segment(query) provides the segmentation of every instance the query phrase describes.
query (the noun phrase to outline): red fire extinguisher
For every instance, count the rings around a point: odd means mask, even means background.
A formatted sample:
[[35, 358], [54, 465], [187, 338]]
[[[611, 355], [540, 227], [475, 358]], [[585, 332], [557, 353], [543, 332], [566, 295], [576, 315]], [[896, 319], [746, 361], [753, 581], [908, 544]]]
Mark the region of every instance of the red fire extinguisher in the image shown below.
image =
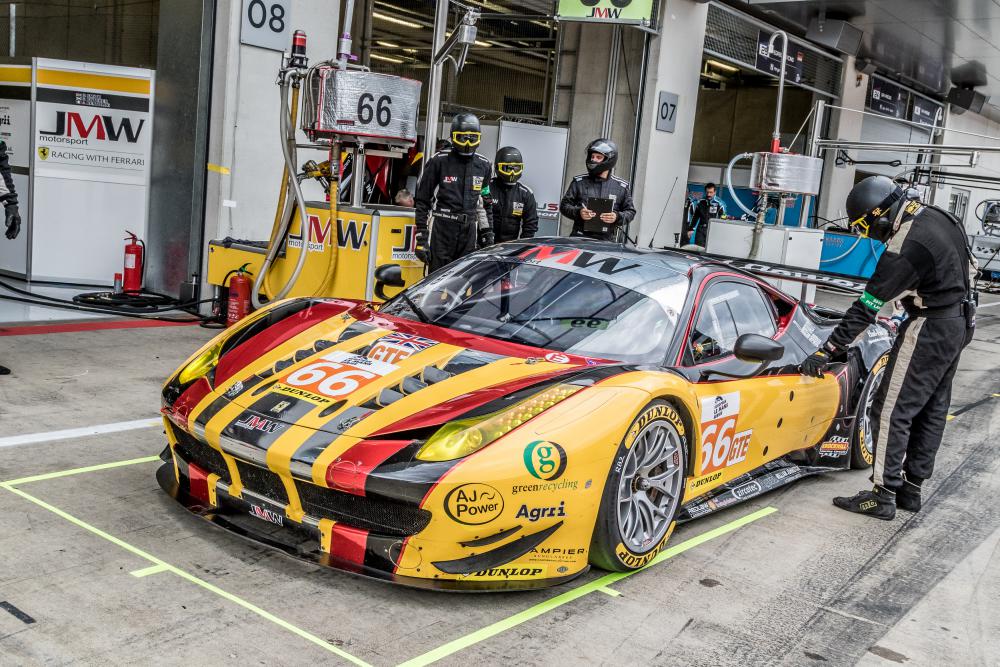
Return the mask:
[[123, 290], [127, 293], [137, 293], [142, 292], [144, 252], [144, 243], [133, 233], [126, 230], [130, 238], [126, 238], [127, 243], [125, 247], [123, 279], [122, 284]]
[[251, 305], [250, 300], [252, 285], [246, 271], [248, 264], [244, 264], [229, 278], [228, 289], [228, 296], [226, 318], [226, 325], [231, 326], [249, 314]]

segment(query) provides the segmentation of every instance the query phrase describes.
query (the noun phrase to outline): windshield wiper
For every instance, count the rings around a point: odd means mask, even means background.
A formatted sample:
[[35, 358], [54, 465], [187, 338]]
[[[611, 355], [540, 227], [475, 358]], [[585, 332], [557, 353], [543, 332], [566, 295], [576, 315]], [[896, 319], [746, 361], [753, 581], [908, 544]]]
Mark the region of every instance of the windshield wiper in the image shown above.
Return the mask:
[[418, 318], [423, 323], [431, 324], [432, 323], [430, 319], [418, 305], [403, 291], [398, 296], [403, 299], [408, 306]]

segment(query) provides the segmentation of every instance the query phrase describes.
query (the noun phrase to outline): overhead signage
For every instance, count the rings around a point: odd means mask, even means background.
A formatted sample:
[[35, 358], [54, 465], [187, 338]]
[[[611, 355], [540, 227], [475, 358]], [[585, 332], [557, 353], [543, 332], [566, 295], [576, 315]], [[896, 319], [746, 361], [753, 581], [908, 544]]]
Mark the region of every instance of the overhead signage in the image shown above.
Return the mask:
[[913, 95], [909, 121], [929, 126], [935, 126], [936, 120], [940, 121], [938, 114], [943, 111], [943, 106], [929, 99]]
[[[771, 33], [759, 30], [758, 35], [755, 62], [755, 68], [775, 76], [781, 76], [781, 51], [779, 42], [775, 44], [776, 50], [772, 52], [769, 49], [769, 41], [771, 37]], [[798, 84], [802, 82], [804, 52], [796, 46], [794, 42], [789, 41], [786, 59], [785, 73], [786, 79]]]
[[872, 76], [870, 80], [867, 106], [872, 111], [878, 114], [900, 119], [904, 118], [906, 114], [909, 93], [899, 86], [883, 79]]
[[279, 51], [289, 50], [291, 43], [291, 0], [243, 0], [242, 22], [240, 38], [242, 43], [267, 49]]
[[637, 24], [650, 24], [652, 20], [652, 15], [654, 4], [653, 0], [558, 0], [556, 19], [561, 20], [592, 21], [610, 23]]
[[665, 91], [660, 91], [658, 98], [656, 130], [673, 133], [676, 125], [679, 97], [677, 94]]

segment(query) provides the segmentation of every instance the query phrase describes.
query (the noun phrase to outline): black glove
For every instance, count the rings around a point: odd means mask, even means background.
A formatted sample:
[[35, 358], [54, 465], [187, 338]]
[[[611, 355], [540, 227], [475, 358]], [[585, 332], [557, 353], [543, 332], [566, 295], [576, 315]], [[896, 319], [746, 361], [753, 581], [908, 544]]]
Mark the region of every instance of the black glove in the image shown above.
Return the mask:
[[13, 241], [18, 235], [20, 230], [21, 220], [17, 204], [12, 203], [5, 205], [5, 212], [6, 238]]
[[429, 263], [428, 239], [426, 230], [418, 230], [416, 234], [416, 241], [415, 254], [418, 259], [425, 264]]
[[820, 378], [823, 376], [823, 372], [827, 367], [831, 360], [830, 353], [823, 349], [819, 349], [804, 360], [800, 366], [800, 373], [804, 375]]
[[484, 228], [479, 230], [478, 241], [479, 248], [483, 248], [491, 246], [495, 243], [495, 238], [494, 231], [490, 228]]

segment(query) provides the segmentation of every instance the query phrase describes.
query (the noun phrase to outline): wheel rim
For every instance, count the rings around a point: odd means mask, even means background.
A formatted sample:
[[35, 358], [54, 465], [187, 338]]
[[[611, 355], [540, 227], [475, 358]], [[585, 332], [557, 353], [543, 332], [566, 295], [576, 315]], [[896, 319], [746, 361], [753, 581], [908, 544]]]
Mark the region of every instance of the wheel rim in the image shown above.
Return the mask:
[[680, 435], [670, 422], [654, 421], [643, 428], [635, 439], [624, 462], [618, 490], [618, 529], [622, 541], [631, 551], [640, 553], [658, 545], [664, 536], [680, 501], [683, 481], [683, 476]]
[[862, 415], [861, 431], [863, 435], [862, 444], [867, 455], [865, 458], [867, 460], [871, 458], [874, 451], [874, 445], [871, 424], [871, 409], [874, 402], [874, 399], [884, 374], [884, 368], [881, 368], [873, 377], [870, 388], [865, 397], [865, 403]]

